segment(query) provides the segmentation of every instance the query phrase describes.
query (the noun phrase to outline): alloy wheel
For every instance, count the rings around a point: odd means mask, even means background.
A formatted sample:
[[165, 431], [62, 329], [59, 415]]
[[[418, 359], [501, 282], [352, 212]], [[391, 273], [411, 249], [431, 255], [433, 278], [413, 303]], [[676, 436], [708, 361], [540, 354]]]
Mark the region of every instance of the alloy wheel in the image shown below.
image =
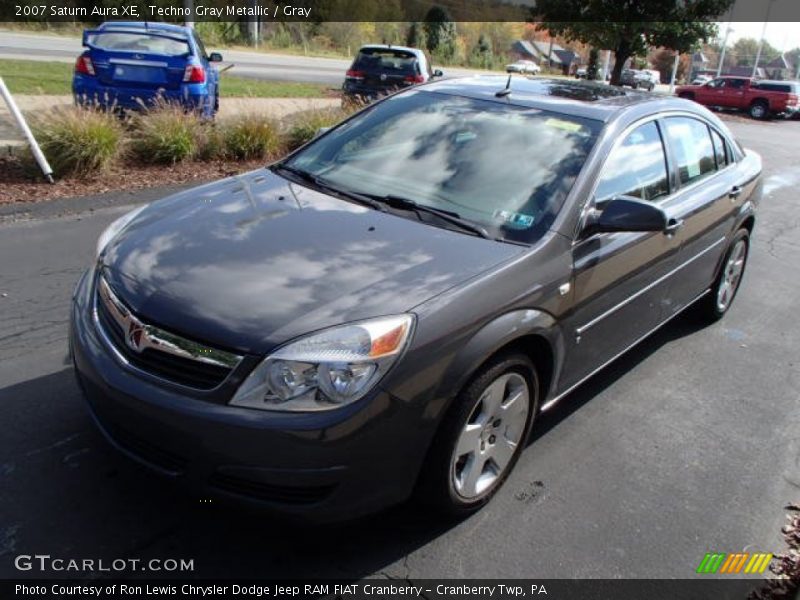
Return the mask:
[[453, 487], [460, 497], [471, 500], [490, 492], [501, 479], [512, 461], [524, 434], [530, 410], [530, 391], [528, 383], [522, 375], [516, 372], [508, 372], [498, 377], [487, 386], [473, 408], [457, 440], [451, 461], [451, 472]]
[[726, 311], [732, 300], [740, 283], [747, 255], [747, 244], [744, 239], [740, 239], [735, 245], [731, 251], [724, 267], [717, 291], [717, 307], [720, 312]]

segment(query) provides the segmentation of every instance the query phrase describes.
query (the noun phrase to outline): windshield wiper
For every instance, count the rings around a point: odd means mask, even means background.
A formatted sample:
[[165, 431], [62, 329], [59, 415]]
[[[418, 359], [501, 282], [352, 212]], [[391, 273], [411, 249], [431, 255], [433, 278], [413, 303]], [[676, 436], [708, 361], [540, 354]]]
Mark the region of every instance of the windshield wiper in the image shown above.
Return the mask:
[[331, 184], [322, 178], [308, 171], [282, 163], [273, 165], [273, 169], [285, 171], [294, 175], [302, 180], [310, 183], [316, 187], [334, 195], [350, 199], [380, 211], [385, 211], [385, 206], [413, 211], [421, 221], [421, 213], [427, 213], [435, 216], [442, 220], [486, 239], [493, 239], [486, 229], [462, 218], [457, 212], [439, 209], [424, 205], [410, 199], [394, 195], [382, 195], [361, 193], [339, 188]]
[[486, 239], [493, 239], [486, 229], [478, 225], [460, 217], [458, 213], [447, 210], [439, 209], [418, 203], [415, 201], [407, 198], [394, 195], [390, 195], [382, 196], [370, 194], [365, 194], [371, 199], [375, 201], [380, 202], [394, 208], [409, 210], [415, 212], [420, 220], [422, 220], [420, 214], [425, 213], [433, 215], [444, 221], [457, 226], [462, 229], [476, 234]]
[[333, 195], [356, 201], [361, 204], [380, 211], [384, 211], [385, 207], [368, 196], [347, 190], [343, 190], [331, 184], [322, 178], [308, 171], [289, 165], [280, 163], [273, 166], [273, 169], [278, 170], [286, 171], [324, 191]]

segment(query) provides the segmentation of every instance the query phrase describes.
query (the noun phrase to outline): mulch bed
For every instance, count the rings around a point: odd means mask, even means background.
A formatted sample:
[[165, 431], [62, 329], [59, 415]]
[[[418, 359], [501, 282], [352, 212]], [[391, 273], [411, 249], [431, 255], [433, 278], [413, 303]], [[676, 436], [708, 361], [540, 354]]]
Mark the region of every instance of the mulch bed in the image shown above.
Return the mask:
[[18, 202], [37, 202], [55, 199], [100, 194], [111, 191], [128, 190], [195, 182], [199, 183], [234, 175], [261, 167], [266, 163], [262, 160], [250, 161], [219, 161], [199, 162], [191, 161], [168, 166], [134, 165], [115, 167], [103, 174], [90, 179], [82, 178], [71, 178], [57, 179], [55, 184], [48, 184], [38, 171], [25, 161], [13, 156], [0, 157], [0, 205]]

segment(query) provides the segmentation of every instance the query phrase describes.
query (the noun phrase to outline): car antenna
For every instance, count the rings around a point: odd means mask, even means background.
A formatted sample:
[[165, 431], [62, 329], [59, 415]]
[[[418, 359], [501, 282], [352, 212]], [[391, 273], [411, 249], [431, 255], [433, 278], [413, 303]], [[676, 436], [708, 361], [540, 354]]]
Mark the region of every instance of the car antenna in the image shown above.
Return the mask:
[[495, 94], [496, 97], [504, 97], [510, 95], [511, 93], [510, 85], [512, 76], [513, 75], [509, 74], [506, 86], [504, 89], [497, 92]]

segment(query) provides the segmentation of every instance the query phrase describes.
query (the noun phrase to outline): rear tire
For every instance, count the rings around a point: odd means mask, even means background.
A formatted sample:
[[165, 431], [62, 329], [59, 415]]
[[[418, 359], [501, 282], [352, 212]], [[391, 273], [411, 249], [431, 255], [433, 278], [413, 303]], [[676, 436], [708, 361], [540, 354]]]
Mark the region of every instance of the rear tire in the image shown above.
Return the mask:
[[749, 231], [743, 228], [736, 233], [729, 245], [724, 257], [718, 274], [711, 288], [711, 292], [704, 297], [698, 304], [698, 315], [705, 321], [711, 323], [718, 321], [726, 314], [733, 302], [740, 286], [744, 273], [749, 253]]
[[694, 100], [695, 98], [694, 94], [690, 92], [684, 92], [678, 95], [680, 96], [678, 97], [689, 100]]
[[748, 113], [751, 118], [759, 120], [765, 120], [769, 115], [769, 108], [767, 103], [763, 101], [757, 100], [752, 103], [748, 109]]
[[463, 518], [486, 505], [503, 484], [515, 465], [527, 441], [539, 404], [539, 381], [535, 367], [526, 355], [516, 352], [498, 355], [478, 370], [471, 381], [455, 400], [442, 421], [420, 477], [416, 492], [419, 500], [436, 508], [450, 517]]

